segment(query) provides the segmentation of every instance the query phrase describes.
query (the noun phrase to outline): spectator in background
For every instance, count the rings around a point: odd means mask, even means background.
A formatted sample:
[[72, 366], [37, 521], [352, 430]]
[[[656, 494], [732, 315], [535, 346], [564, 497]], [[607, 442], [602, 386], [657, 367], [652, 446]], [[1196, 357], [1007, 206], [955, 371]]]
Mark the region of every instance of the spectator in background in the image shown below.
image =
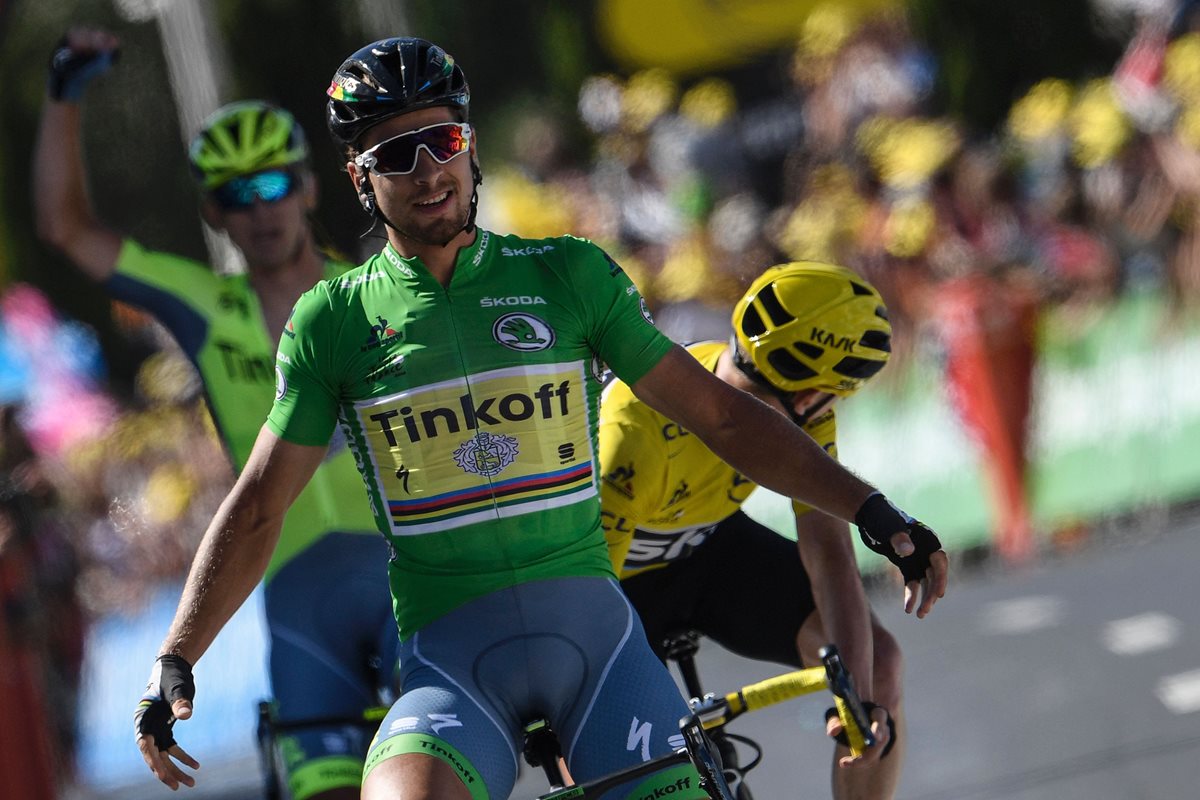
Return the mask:
[[83, 647], [83, 619], [75, 592], [76, 565], [68, 530], [55, 509], [54, 494], [28, 441], [17, 422], [17, 406], [0, 405], [0, 664], [0, 717], [12, 721], [20, 735], [0, 735], [0, 766], [4, 767], [6, 791], [33, 800], [49, 800], [70, 783], [73, 771], [76, 736], [76, 696], [79, 686]]
[[[298, 296], [322, 278], [336, 278], [351, 267], [319, 252], [308, 215], [315, 209], [317, 193], [305, 136], [288, 112], [259, 101], [230, 104], [210, 115], [192, 141], [188, 156], [202, 195], [201, 214], [207, 224], [228, 234], [247, 261], [247, 274], [220, 276], [203, 264], [152, 250], [103, 226], [88, 202], [81, 142], [81, 102], [87, 82], [113, 65], [118, 43], [110, 33], [76, 28], [55, 49], [34, 157], [34, 197], [38, 234], [115, 297], [147, 310], [168, 328], [202, 376], [213, 417], [235, 468], [242, 469], [275, 394], [274, 345]], [[280, 721], [354, 719], [392, 683], [398, 645], [385, 575], [378, 565], [387, 555], [387, 544], [374, 534], [371, 511], [345, 443], [337, 439], [305, 492], [296, 499], [266, 574], [265, 605], [271, 641], [270, 678]], [[347, 800], [357, 798], [367, 744], [364, 732], [354, 725], [332, 722], [298, 730], [283, 738], [290, 793], [295, 800]], [[157, 464], [147, 485], [164, 497], [177, 496], [182, 475], [169, 464]]]

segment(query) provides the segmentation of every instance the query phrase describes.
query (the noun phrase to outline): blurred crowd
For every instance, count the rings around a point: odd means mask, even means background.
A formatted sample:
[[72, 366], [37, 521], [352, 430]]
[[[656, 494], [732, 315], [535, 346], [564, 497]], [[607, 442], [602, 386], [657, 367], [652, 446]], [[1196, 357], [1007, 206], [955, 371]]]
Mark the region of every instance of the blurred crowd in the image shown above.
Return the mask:
[[967, 279], [1087, 315], [1129, 291], [1160, 290], [1180, 310], [1200, 298], [1200, 250], [1196, 236], [1200, 194], [1200, 38], [1189, 12], [1165, 8], [1143, 17], [1125, 55], [1109, 74], [1075, 82], [1048, 76], [1015, 99], [1004, 125], [993, 131], [969, 131], [932, 109], [937, 60], [914, 38], [903, 11], [893, 10], [860, 19], [833, 2], [812, 13], [794, 50], [758, 72], [758, 83], [783, 85], [779, 96], [744, 103], [734, 83], [713, 77], [683, 84], [661, 70], [590, 77], [579, 92], [578, 114], [594, 138], [594, 153], [567, 152], [563, 122], [533, 114], [515, 132], [516, 161], [500, 175], [489, 173], [488, 198], [498, 228], [533, 236], [571, 232], [600, 241], [637, 280], [669, 334], [681, 339], [727, 335], [727, 310], [759, 271], [782, 260], [825, 260], [847, 265], [869, 276], [889, 302], [901, 358], [927, 327], [937, 328], [943, 287]]
[[154, 336], [156, 352], [142, 363], [132, 395], [117, 397], [106, 382], [99, 346], [90, 329], [60, 317], [42, 292], [19, 283], [0, 295], [0, 662], [7, 666], [0, 674], [0, 706], [15, 714], [13, 703], [35, 703], [20, 713], [34, 741], [42, 728], [54, 743], [49, 752], [60, 780], [69, 774], [76, 735], [76, 706], [88, 622], [112, 615], [137, 614], [147, 596], [164, 582], [181, 581], [205, 527], [232, 480], [229, 465], [216, 440], [191, 367], [166, 334], [132, 309], [119, 309], [131, 336]]
[[[488, 168], [483, 224], [527, 236], [580, 235], [604, 245], [643, 289], [662, 327], [677, 340], [726, 337], [730, 306], [762, 268], [785, 260], [823, 260], [847, 265], [870, 277], [889, 302], [900, 363], [926, 340], [945, 339], [947, 298], [965, 284], [989, 302], [1050, 306], [1086, 320], [1128, 292], [1160, 292], [1179, 313], [1200, 302], [1200, 23], [1190, 11], [1144, 16], [1123, 57], [1108, 74], [1077, 83], [1049, 76], [1015, 98], [1005, 123], [997, 131], [970, 131], [934, 112], [932, 97], [938, 66], [897, 11], [856, 20], [831, 2], [812, 13], [794, 49], [775, 60], [767, 84], [784, 87], [776, 96], [745, 98], [746, 72], [738, 82], [712, 77], [682, 82], [659, 70], [589, 77], [578, 94], [578, 116], [588, 134], [588, 152], [569, 146], [569, 122], [539, 113], [528, 114], [514, 131], [515, 160]], [[57, 316], [47, 299], [29, 286], [16, 285], [0, 301], [0, 566], [16, 564], [26, 579], [5, 586], [4, 622], [20, 647], [43, 654], [47, 685], [63, 688], [50, 702], [69, 712], [78, 678], [86, 620], [135, 610], [153, 585], [182, 578], [203, 530], [232, 479], [190, 366], [162, 329], [131, 308], [115, 307], [120, 329], [148, 351], [131, 392], [115, 395], [107, 385], [97, 343], [89, 331]]]

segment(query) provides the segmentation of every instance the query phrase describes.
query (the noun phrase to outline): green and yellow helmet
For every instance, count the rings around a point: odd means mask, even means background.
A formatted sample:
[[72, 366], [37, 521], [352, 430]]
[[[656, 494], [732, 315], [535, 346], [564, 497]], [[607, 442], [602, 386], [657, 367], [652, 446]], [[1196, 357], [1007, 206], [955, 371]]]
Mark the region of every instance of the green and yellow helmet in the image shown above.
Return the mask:
[[754, 377], [760, 376], [774, 389], [785, 393], [813, 389], [841, 396], [851, 395], [886, 364], [890, 354], [891, 329], [884, 302], [876, 289], [860, 276], [845, 267], [815, 262], [794, 262], [771, 267], [758, 277], [735, 306], [732, 316], [735, 339], [735, 363]]
[[308, 159], [309, 150], [303, 131], [289, 112], [262, 101], [242, 101], [223, 106], [206, 118], [192, 141], [188, 151], [188, 158], [193, 173], [203, 189], [207, 192], [236, 177], [268, 169], [283, 167]]

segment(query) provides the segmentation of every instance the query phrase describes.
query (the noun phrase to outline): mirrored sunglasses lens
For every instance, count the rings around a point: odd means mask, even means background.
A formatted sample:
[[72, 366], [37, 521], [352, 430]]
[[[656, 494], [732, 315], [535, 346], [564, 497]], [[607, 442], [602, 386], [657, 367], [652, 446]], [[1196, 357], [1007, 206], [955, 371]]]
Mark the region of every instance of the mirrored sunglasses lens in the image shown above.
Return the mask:
[[294, 177], [290, 172], [279, 170], [272, 170], [234, 179], [214, 189], [213, 195], [218, 204], [227, 209], [245, 208], [251, 206], [257, 198], [265, 202], [276, 202], [288, 196], [294, 187]]
[[411, 136], [403, 136], [383, 142], [370, 152], [376, 159], [370, 170], [378, 174], [406, 174], [412, 171], [415, 166], [417, 142]]
[[464, 126], [457, 124], [444, 124], [412, 132], [381, 143], [371, 153], [376, 158], [372, 171], [378, 174], [409, 174], [415, 169], [419, 151], [423, 146], [436, 161], [443, 164], [469, 149], [469, 137], [465, 135]]
[[458, 125], [446, 125], [424, 132], [431, 135], [425, 136], [422, 143], [426, 145], [435, 159], [442, 163], [467, 150], [469, 145], [469, 140], [464, 134], [463, 128]]

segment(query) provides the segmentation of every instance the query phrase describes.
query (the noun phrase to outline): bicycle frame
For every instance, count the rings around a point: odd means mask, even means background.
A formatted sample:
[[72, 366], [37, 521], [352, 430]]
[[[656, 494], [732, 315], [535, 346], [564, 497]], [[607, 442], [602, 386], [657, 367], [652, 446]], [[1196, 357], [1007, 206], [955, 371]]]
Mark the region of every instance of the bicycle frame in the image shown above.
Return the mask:
[[679, 764], [692, 763], [699, 773], [701, 787], [717, 800], [734, 800], [729, 788], [714, 757], [701, 718], [694, 713], [680, 720], [680, 728], [687, 745], [670, 753], [600, 778], [577, 785], [560, 788], [539, 796], [537, 800], [593, 800], [620, 784], [653, 774], [663, 769]]
[[275, 718], [273, 703], [269, 700], [260, 700], [258, 704], [258, 722], [256, 736], [263, 773], [263, 791], [265, 800], [282, 800], [285, 796], [285, 781], [277, 756], [277, 741], [280, 734], [307, 729], [351, 725], [358, 726], [369, 732], [374, 731], [389, 709], [386, 705], [364, 709], [358, 717], [333, 717], [311, 718], [283, 723]]
[[686, 745], [674, 752], [579, 785], [555, 788], [553, 775], [558, 775], [557, 762], [551, 767], [545, 757], [539, 762], [531, 759], [527, 748], [526, 758], [535, 766], [543, 766], [552, 785], [551, 793], [539, 796], [536, 800], [593, 800], [615, 786], [681, 763], [692, 763], [700, 775], [701, 785], [714, 800], [735, 800], [714, 753], [706, 731], [718, 731], [738, 716], [816, 691], [827, 690], [833, 694], [836, 708], [848, 737], [852, 754], [857, 755], [874, 743], [866, 712], [836, 648], [830, 644], [820, 650], [821, 665], [797, 670], [742, 687], [721, 697], [709, 694], [691, 700], [692, 713], [681, 720], [680, 726]]

